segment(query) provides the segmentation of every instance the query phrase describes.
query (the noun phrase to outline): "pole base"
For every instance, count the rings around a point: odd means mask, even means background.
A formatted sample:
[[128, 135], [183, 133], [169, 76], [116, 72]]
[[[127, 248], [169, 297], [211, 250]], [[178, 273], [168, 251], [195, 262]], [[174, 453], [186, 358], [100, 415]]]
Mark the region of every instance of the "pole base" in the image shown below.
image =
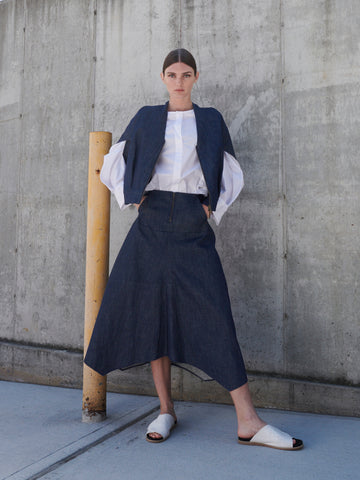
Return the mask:
[[104, 421], [106, 418], [106, 411], [95, 411], [83, 410], [82, 413], [82, 422], [85, 423], [98, 423]]

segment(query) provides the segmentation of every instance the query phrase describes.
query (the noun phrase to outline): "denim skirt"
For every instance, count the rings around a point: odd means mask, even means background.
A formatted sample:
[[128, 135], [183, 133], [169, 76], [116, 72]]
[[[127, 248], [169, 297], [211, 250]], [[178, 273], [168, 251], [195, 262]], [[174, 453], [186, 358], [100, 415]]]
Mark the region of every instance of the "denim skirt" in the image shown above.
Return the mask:
[[146, 363], [167, 355], [173, 364], [183, 367], [205, 379], [214, 379], [229, 391], [239, 387], [247, 382], [243, 359], [236, 336], [226, 281], [218, 254], [215, 248], [215, 235], [209, 224], [199, 196], [192, 194], [156, 190], [148, 192], [139, 209], [138, 216], [131, 228], [121, 248], [110, 275], [85, 359], [86, 364], [102, 375], [116, 369], [124, 369]]

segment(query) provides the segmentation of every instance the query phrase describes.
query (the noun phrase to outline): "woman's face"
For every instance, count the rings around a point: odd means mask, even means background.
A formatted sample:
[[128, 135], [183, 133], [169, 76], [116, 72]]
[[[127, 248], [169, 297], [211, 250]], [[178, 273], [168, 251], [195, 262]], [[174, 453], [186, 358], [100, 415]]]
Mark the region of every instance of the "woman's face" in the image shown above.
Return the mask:
[[183, 63], [179, 62], [171, 65], [166, 69], [164, 73], [161, 73], [162, 80], [166, 86], [169, 93], [170, 97], [181, 98], [186, 98], [190, 97], [192, 88], [196, 82], [199, 75], [199, 71], [195, 76], [193, 68]]

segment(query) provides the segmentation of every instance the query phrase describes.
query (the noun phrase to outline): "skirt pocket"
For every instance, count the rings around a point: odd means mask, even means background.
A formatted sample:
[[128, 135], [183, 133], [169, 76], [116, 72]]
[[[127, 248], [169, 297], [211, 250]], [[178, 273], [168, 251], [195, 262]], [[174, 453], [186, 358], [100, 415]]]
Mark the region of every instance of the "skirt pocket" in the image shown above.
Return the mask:
[[208, 220], [208, 216], [207, 213], [206, 213], [202, 203], [201, 203], [199, 199], [199, 203], [201, 210], [201, 212], [203, 216], [206, 220]]

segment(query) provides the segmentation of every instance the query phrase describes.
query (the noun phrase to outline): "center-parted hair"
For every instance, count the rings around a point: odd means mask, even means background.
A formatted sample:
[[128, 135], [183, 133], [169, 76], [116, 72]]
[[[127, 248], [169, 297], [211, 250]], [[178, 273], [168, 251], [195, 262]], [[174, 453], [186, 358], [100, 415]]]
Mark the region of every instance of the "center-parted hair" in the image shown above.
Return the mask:
[[196, 75], [197, 71], [196, 63], [194, 58], [192, 54], [188, 50], [181, 48], [171, 51], [166, 57], [163, 64], [163, 73], [165, 73], [165, 70], [170, 66], [175, 63], [181, 62], [189, 66], [194, 70], [194, 74]]

